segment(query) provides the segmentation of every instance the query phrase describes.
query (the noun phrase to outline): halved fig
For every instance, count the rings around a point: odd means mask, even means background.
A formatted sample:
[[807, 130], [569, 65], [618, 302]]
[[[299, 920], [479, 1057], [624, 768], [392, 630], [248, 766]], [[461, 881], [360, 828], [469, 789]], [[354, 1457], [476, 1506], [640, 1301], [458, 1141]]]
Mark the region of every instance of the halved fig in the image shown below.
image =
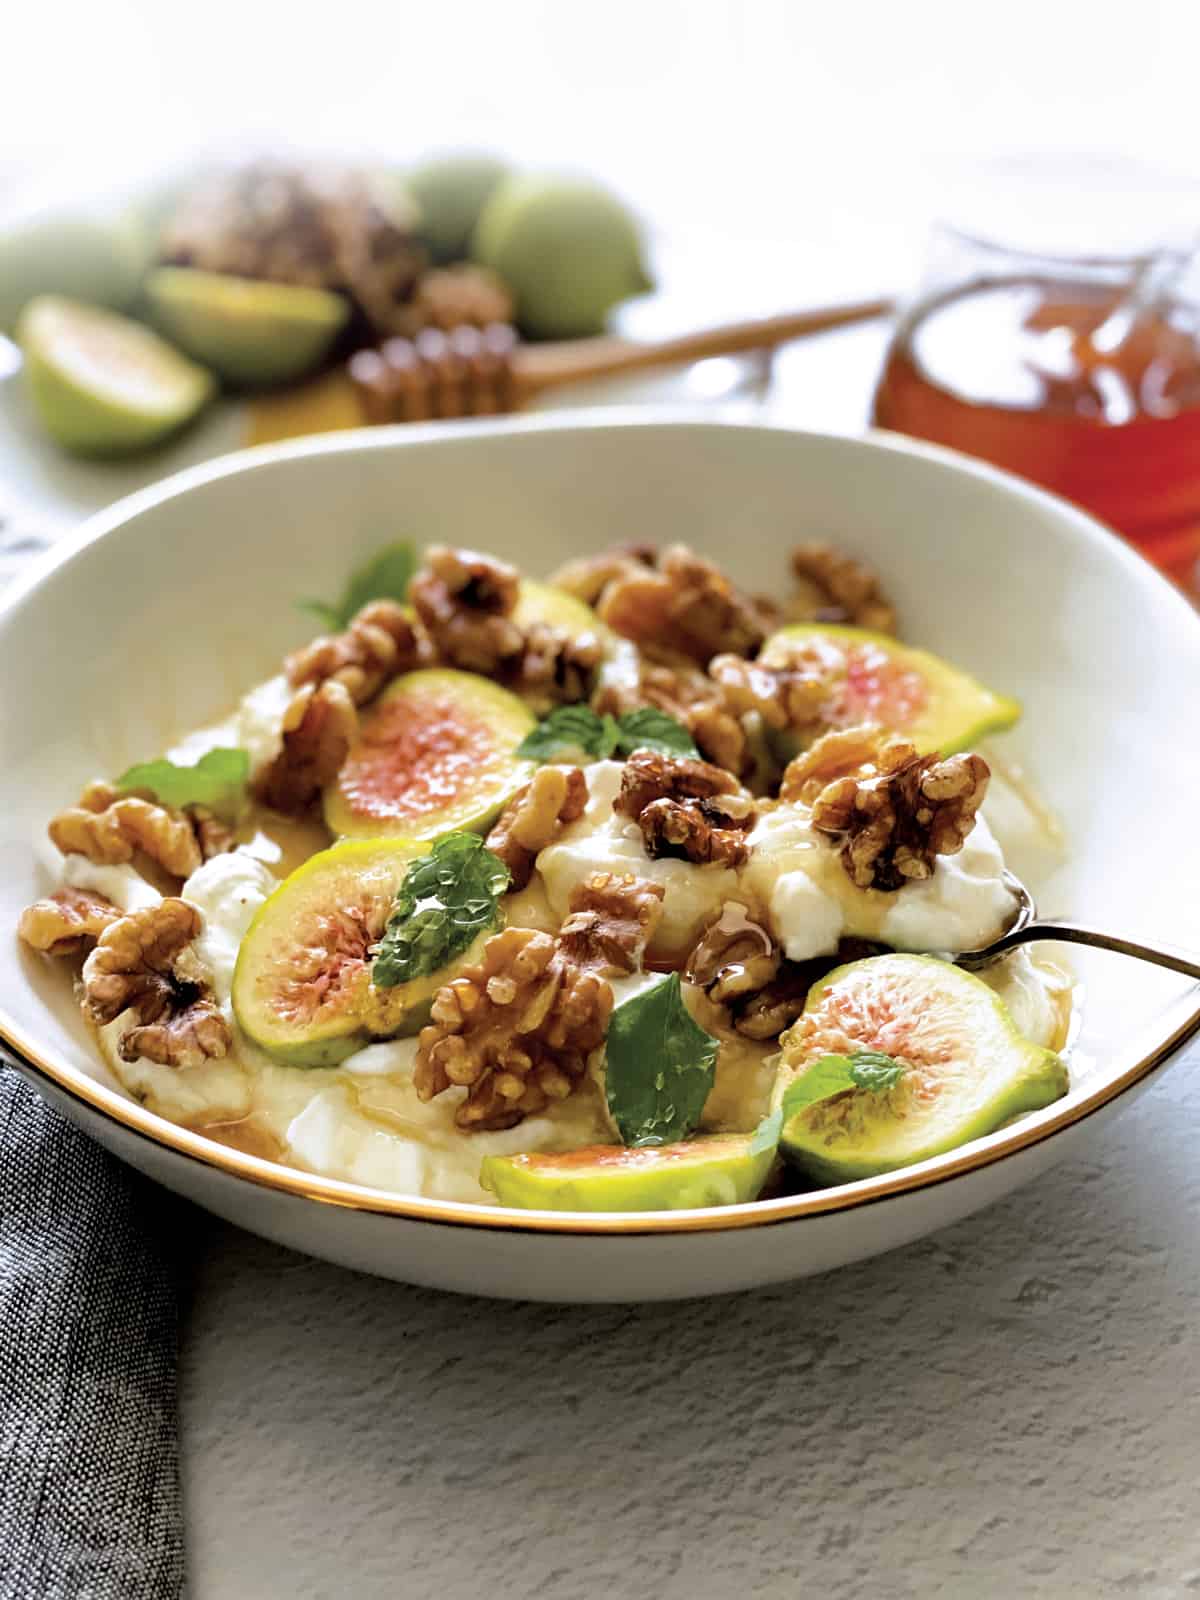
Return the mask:
[[1048, 1105], [1068, 1091], [1067, 1071], [1059, 1055], [1022, 1037], [997, 994], [977, 977], [928, 955], [889, 954], [858, 961], [834, 970], [811, 989], [803, 1016], [781, 1037], [782, 1056], [771, 1104], [778, 1109], [789, 1086], [823, 1056], [879, 1051], [904, 1065], [903, 1074], [890, 1090], [849, 1089], [798, 1111], [784, 1122], [779, 1146], [784, 1157], [821, 1182], [832, 1184], [873, 1176], [920, 1162], [987, 1134], [1013, 1118]]
[[[921, 754], [937, 751], [949, 754], [972, 748], [983, 736], [1009, 728], [1018, 720], [1022, 709], [1016, 700], [996, 694], [964, 672], [927, 651], [900, 644], [889, 636], [846, 625], [814, 623], [788, 626], [768, 638], [759, 657], [766, 666], [784, 666], [800, 651], [828, 662], [835, 676], [819, 731], [871, 722], [905, 735]], [[800, 741], [783, 736], [780, 753], [787, 759], [799, 752]]]
[[186, 267], [169, 266], [157, 268], [147, 279], [143, 290], [155, 321], [165, 334], [195, 360], [212, 369], [225, 381], [240, 385], [267, 385], [294, 381], [318, 367], [350, 316], [349, 302], [343, 295], [313, 286], [261, 281]]
[[413, 1032], [427, 1021], [430, 1002], [439, 987], [478, 955], [479, 941], [435, 973], [379, 992], [370, 985], [371, 950], [381, 936], [408, 868], [426, 847], [412, 840], [347, 841], [314, 855], [283, 882], [261, 906], [240, 946], [231, 996], [238, 1023], [251, 1040], [283, 1063], [306, 1067], [332, 1067], [376, 1036]]
[[424, 841], [453, 830], [483, 830], [530, 775], [532, 767], [513, 753], [535, 721], [521, 699], [480, 675], [440, 668], [418, 671], [399, 677], [365, 715], [358, 739], [324, 797], [325, 820], [336, 835], [358, 837], [392, 835]]
[[483, 1159], [480, 1181], [504, 1206], [557, 1211], [644, 1211], [689, 1209], [741, 1203], [755, 1199], [764, 1185], [775, 1158], [774, 1145], [758, 1150], [752, 1134], [717, 1134], [657, 1147], [591, 1146], [564, 1153], [533, 1153]]

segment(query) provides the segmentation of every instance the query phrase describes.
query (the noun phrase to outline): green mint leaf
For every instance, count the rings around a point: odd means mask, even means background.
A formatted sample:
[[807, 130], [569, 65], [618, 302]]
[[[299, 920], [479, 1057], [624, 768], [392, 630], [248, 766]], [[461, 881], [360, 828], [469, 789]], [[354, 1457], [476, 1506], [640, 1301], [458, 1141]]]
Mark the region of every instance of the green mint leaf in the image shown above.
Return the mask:
[[609, 1109], [626, 1146], [662, 1145], [683, 1139], [698, 1125], [702, 1110], [712, 1086], [719, 1042], [696, 1023], [684, 1005], [678, 973], [673, 973], [613, 1010], [606, 1041], [606, 1092]]
[[780, 1107], [785, 1121], [815, 1104], [851, 1089], [863, 1089], [873, 1093], [881, 1093], [894, 1087], [907, 1069], [906, 1064], [881, 1052], [856, 1050], [848, 1054], [827, 1054], [815, 1059], [785, 1090]]
[[606, 759], [613, 754], [619, 739], [619, 727], [612, 717], [599, 715], [584, 703], [555, 707], [522, 741], [516, 751], [517, 756], [545, 763], [566, 756], [578, 756]]
[[546, 762], [573, 755], [605, 760], [616, 754], [627, 756], [636, 750], [645, 749], [668, 755], [698, 757], [699, 752], [688, 731], [675, 719], [654, 707], [645, 707], [624, 713], [618, 718], [598, 714], [583, 702], [554, 708], [523, 740], [516, 753], [525, 758]]
[[316, 599], [304, 598], [295, 602], [298, 608], [318, 617], [324, 627], [333, 631], [345, 628], [364, 605], [376, 599], [406, 600], [409, 584], [417, 565], [416, 549], [409, 541], [391, 543], [380, 550], [370, 561], [353, 573], [348, 581], [340, 602], [333, 604]]
[[450, 833], [437, 840], [429, 853], [413, 862], [407, 871], [372, 964], [371, 979], [377, 987], [388, 988], [435, 972], [498, 922], [498, 902], [511, 880], [507, 866], [487, 848], [476, 833]]
[[314, 616], [327, 631], [340, 631], [342, 624], [340, 608], [314, 598], [301, 598], [294, 602], [296, 608]]
[[850, 1056], [851, 1072], [856, 1086], [878, 1094], [894, 1087], [905, 1073], [908, 1064], [882, 1052], [865, 1050], [854, 1050]]
[[363, 606], [375, 599], [406, 600], [411, 579], [417, 567], [417, 554], [412, 542], [405, 541], [388, 544], [368, 563], [354, 573], [349, 580], [341, 608], [343, 624], [348, 623]]
[[618, 718], [619, 738], [617, 747], [622, 754], [628, 755], [639, 749], [646, 749], [667, 755], [699, 758], [699, 752], [688, 730], [674, 718], [654, 707], [644, 707], [624, 713]]
[[250, 764], [248, 752], [241, 748], [217, 747], [202, 755], [194, 765], [181, 765], [164, 758], [131, 766], [115, 781], [118, 791], [149, 790], [160, 804], [177, 809], [192, 805], [201, 805], [229, 820], [236, 818], [244, 802]]

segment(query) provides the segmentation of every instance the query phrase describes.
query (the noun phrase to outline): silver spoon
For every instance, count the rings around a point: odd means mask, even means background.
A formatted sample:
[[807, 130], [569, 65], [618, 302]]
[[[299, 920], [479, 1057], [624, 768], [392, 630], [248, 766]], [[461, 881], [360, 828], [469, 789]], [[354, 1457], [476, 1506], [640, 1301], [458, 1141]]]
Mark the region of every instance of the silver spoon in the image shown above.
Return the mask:
[[1004, 882], [1019, 903], [1016, 917], [1006, 933], [998, 939], [979, 948], [958, 953], [953, 959], [956, 964], [972, 972], [991, 965], [1019, 946], [1041, 940], [1069, 942], [1107, 950], [1144, 960], [1200, 981], [1200, 958], [1171, 945], [1151, 945], [1110, 934], [1073, 921], [1048, 920], [1038, 917], [1035, 903], [1028, 889], [1013, 873], [1005, 871]]

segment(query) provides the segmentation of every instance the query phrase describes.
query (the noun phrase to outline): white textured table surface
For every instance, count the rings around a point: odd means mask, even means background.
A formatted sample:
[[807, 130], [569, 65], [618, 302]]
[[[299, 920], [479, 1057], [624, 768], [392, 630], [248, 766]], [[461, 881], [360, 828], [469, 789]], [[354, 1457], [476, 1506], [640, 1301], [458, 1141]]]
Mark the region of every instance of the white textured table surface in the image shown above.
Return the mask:
[[193, 1600], [327, 1600], [419, 1600], [725, 1600], [729, 1597], [934, 1597], [1170, 1600], [1200, 1590], [1200, 1057], [1194, 1050], [1076, 1160], [986, 1213], [889, 1257], [766, 1293], [653, 1307], [564, 1308], [467, 1300], [375, 1281], [299, 1257], [205, 1220], [181, 1374]]

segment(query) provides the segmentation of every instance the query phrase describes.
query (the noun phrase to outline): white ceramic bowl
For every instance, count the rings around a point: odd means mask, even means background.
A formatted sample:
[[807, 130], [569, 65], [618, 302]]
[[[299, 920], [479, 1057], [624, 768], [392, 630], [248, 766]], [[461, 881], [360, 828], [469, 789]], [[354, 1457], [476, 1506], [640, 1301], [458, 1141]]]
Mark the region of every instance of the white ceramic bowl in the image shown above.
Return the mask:
[[[913, 640], [942, 652], [1026, 704], [1024, 722], [1000, 744], [1067, 824], [1070, 856], [1047, 877], [1045, 861], [1020, 861], [1046, 908], [1200, 947], [1200, 836], [1194, 820], [1200, 770], [1193, 701], [1200, 678], [1200, 621], [1164, 581], [1111, 535], [1066, 505], [995, 471], [886, 436], [856, 442], [768, 426], [612, 415], [374, 431], [251, 451], [188, 471], [95, 517], [10, 595], [0, 619], [0, 816], [0, 926], [12, 930], [21, 908], [44, 887], [32, 852], [50, 814], [94, 774], [115, 772], [221, 712], [307, 634], [292, 597], [337, 592], [348, 571], [380, 542], [398, 536], [469, 543], [508, 556], [532, 574], [620, 539], [686, 540], [725, 563], [751, 588], [778, 589], [792, 541], [827, 536], [880, 568]], [[1111, 955], [1080, 955], [1085, 1004], [1069, 1097], [1005, 1130], [904, 1172], [813, 1194], [692, 1213], [581, 1216], [516, 1212], [383, 1194], [256, 1160], [154, 1117], [106, 1081], [61, 974], [21, 949], [11, 931], [3, 937], [0, 1031], [41, 1092], [118, 1156], [222, 1216], [299, 1249], [393, 1278], [484, 1294], [566, 1300], [642, 1299], [719, 1292], [812, 1273], [882, 1251], [968, 1214], [1069, 1153], [1200, 1024], [1200, 994], [1183, 980]]]

